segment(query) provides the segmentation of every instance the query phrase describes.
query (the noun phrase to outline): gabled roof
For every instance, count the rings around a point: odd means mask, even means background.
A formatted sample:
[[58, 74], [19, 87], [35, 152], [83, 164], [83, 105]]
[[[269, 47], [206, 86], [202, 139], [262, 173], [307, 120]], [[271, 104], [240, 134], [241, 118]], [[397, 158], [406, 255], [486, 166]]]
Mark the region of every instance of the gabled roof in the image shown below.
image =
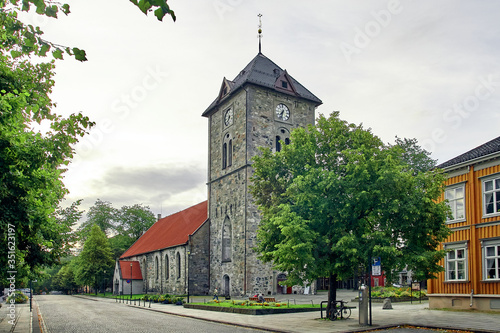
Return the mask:
[[189, 238], [207, 219], [207, 200], [196, 205], [179, 212], [166, 217], [159, 220], [146, 231], [126, 252], [122, 254], [121, 259], [162, 249], [187, 244]]
[[[121, 277], [124, 280], [141, 280], [143, 279], [142, 274], [140, 267], [140, 265], [138, 261], [124, 261], [120, 260], [119, 263], [120, 267]], [[130, 268], [130, 263], [132, 263], [132, 271]]]
[[494, 154], [500, 152], [500, 137], [498, 137], [462, 154], [441, 164], [436, 167], [439, 168], [446, 168], [481, 158], [485, 158], [489, 155]]
[[[309, 100], [314, 102], [318, 105], [322, 104], [322, 101], [282, 69], [272, 61], [266, 57], [260, 52], [232, 81], [230, 81], [224, 78], [225, 81], [231, 82], [230, 87], [230, 91], [226, 94], [219, 93], [219, 95], [215, 101], [205, 110], [202, 116], [208, 117], [214, 108], [222, 101], [236, 91], [246, 83], [250, 83], [272, 89]], [[286, 77], [292, 87], [291, 89], [279, 89], [277, 82], [280, 77]]]

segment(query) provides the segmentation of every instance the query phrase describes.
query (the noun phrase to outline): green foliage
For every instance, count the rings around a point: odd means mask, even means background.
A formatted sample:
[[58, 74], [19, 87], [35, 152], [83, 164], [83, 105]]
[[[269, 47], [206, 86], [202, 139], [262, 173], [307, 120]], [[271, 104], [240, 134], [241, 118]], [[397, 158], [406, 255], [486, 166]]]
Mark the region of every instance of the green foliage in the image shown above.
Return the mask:
[[283, 145], [282, 152], [272, 153], [270, 149], [262, 149], [261, 155], [254, 158], [254, 172], [251, 192], [262, 213], [262, 219], [259, 226], [257, 251], [263, 261], [273, 263], [275, 269], [288, 272], [286, 285], [300, 284], [320, 277], [333, 276], [343, 279], [356, 275], [360, 266], [368, 267], [370, 257], [381, 257], [384, 271], [389, 272], [407, 267], [414, 272], [418, 279], [428, 278], [443, 269], [437, 264], [445, 253], [435, 250], [439, 243], [447, 237], [449, 230], [444, 223], [449, 210], [445, 203], [436, 203], [443, 189], [444, 176], [438, 171], [415, 172], [418, 168], [408, 164], [407, 152], [401, 145], [387, 146], [369, 130], [339, 119], [337, 112], [328, 117], [319, 116], [316, 126], [295, 129], [291, 134], [291, 145]]
[[117, 230], [121, 235], [127, 235], [135, 241], [145, 232], [156, 222], [155, 216], [148, 206], [144, 206], [141, 204], [136, 204], [131, 206], [125, 206], [121, 207], [118, 215], [119, 223]]
[[[72, 240], [70, 236], [73, 221], [64, 219], [56, 210], [67, 191], [62, 181], [62, 174], [73, 156], [73, 146], [93, 124], [85, 117], [80, 114], [64, 118], [50, 112], [53, 104], [49, 96], [53, 86], [53, 64], [32, 64], [26, 61], [13, 61], [7, 57], [0, 55], [0, 185], [0, 233], [0, 267], [7, 267], [8, 233], [9, 227], [13, 230], [16, 248], [15, 260], [12, 264], [18, 272], [18, 279], [36, 274], [44, 265], [53, 265], [66, 252]], [[43, 120], [50, 125], [51, 130], [45, 134], [32, 129]], [[1, 270], [0, 281], [4, 281], [6, 270]]]
[[67, 294], [70, 294], [76, 291], [78, 287], [76, 280], [76, 272], [78, 268], [77, 263], [78, 265], [77, 259], [74, 257], [71, 261], [63, 265], [54, 277], [53, 282], [53, 290], [58, 290], [63, 292]]
[[[62, 59], [65, 53], [80, 61], [87, 60], [85, 51], [78, 48], [59, 45], [43, 38], [43, 31], [38, 27], [23, 23], [19, 18], [21, 12], [30, 12], [56, 19], [60, 13], [67, 15], [71, 12], [68, 4], [45, 0], [0, 0], [0, 217], [0, 267], [7, 268], [0, 271], [0, 284], [6, 284], [7, 270], [17, 270], [16, 281], [20, 284], [26, 284], [29, 278], [40, 276], [43, 267], [54, 265], [76, 239], [70, 230], [74, 223], [73, 217], [77, 212], [74, 205], [69, 211], [57, 213], [57, 209], [67, 191], [62, 181], [62, 175], [73, 156], [73, 146], [94, 124], [81, 114], [73, 114], [66, 118], [52, 113], [53, 103], [50, 97], [53, 88], [54, 62], [47, 63], [31, 62], [30, 56], [43, 57], [50, 53], [54, 59]], [[159, 21], [167, 14], [175, 20], [174, 13], [164, 0], [131, 1], [146, 14], [152, 10]], [[50, 131], [44, 133], [34, 130], [42, 121], [50, 126]]]
[[108, 240], [104, 232], [95, 224], [91, 229], [90, 233], [79, 256], [75, 273], [76, 282], [80, 285], [97, 286], [98, 279], [107, 275], [112, 271], [114, 262]]
[[118, 259], [134, 242], [136, 240], [127, 235], [126, 235], [119, 234], [109, 238], [109, 242], [113, 255], [113, 259]]
[[110, 202], [104, 201], [97, 199], [94, 206], [90, 207], [87, 216], [87, 220], [80, 225], [79, 229], [80, 239], [84, 241], [89, 233], [93, 226], [96, 225], [107, 235], [109, 235], [115, 231], [118, 224], [118, 211], [114, 208]]
[[129, 0], [134, 4], [139, 7], [139, 8], [146, 16], [149, 12], [154, 11], [154, 15], [156, 16], [158, 20], [162, 21], [165, 15], [170, 15], [175, 22], [176, 18], [174, 11], [169, 8], [171, 7], [167, 4], [167, 0]]

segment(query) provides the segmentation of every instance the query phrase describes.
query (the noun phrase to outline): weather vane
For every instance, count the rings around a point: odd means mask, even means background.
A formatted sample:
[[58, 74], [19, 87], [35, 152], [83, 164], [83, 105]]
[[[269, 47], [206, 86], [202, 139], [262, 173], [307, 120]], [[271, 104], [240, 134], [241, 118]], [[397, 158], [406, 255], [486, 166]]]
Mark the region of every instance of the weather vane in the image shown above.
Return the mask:
[[261, 38], [263, 37], [262, 32], [262, 22], [261, 20], [262, 14], [259, 13], [258, 15], [259, 19], [259, 23], [258, 27], [259, 27], [258, 31], [259, 45], [259, 53], [261, 53]]

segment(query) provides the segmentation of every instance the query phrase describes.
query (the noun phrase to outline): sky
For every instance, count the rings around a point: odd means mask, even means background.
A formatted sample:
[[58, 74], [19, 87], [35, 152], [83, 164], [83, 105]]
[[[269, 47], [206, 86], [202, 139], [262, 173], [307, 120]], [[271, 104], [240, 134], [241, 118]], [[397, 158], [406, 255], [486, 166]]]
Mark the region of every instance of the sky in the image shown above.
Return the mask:
[[175, 23], [167, 16], [162, 23], [152, 15], [146, 16], [128, 0], [70, 0], [71, 14], [54, 20], [29, 14], [24, 17], [25, 22], [38, 25], [45, 33], [45, 38], [58, 44], [85, 49], [89, 61], [81, 63], [69, 57], [56, 63], [55, 86], [51, 96], [57, 104], [56, 112], [65, 116], [80, 111], [97, 124], [76, 146], [76, 155], [63, 179], [69, 192], [63, 206], [82, 198], [85, 211], [99, 199], [111, 202], [115, 208], [138, 203], [149, 206], [155, 214], [169, 215], [207, 199], [208, 120], [201, 115], [216, 97], [224, 77], [231, 80], [258, 54], [258, 14], [262, 14], [262, 53], [276, 63], [324, 102], [316, 111], [316, 115], [339, 111], [342, 119], [369, 128], [385, 142], [394, 142], [395, 137], [414, 138], [441, 163], [500, 136], [500, 2], [483, 0], [473, 1], [451, 0], [391, 1], [279, 0], [172, 0], [168, 3], [178, 16]]

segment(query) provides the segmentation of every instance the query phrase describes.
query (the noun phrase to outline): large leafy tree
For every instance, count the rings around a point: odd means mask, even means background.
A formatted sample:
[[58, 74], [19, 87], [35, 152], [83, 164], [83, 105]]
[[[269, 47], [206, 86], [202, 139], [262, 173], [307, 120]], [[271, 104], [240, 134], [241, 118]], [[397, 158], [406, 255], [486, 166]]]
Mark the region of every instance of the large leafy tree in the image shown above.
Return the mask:
[[116, 229], [119, 223], [119, 214], [117, 209], [113, 207], [110, 202], [97, 199], [94, 206], [90, 207], [87, 213], [87, 220], [81, 224], [79, 228], [80, 238], [84, 242], [86, 238], [93, 226], [96, 225], [108, 236], [112, 234]]
[[123, 235], [127, 235], [135, 241], [157, 221], [153, 213], [148, 206], [145, 206], [141, 204], [135, 204], [131, 206], [124, 206], [120, 209], [119, 214], [119, 224], [118, 229], [119, 233]]
[[97, 291], [98, 281], [108, 275], [113, 268], [114, 261], [112, 252], [106, 234], [97, 225], [93, 225], [83, 247], [78, 259], [75, 275], [76, 282], [80, 285], [95, 286]]
[[[58, 261], [69, 236], [67, 225], [58, 220], [56, 210], [67, 191], [62, 181], [62, 174], [73, 157], [73, 146], [94, 124], [81, 114], [74, 114], [64, 118], [52, 112], [54, 104], [50, 97], [53, 86], [54, 62], [44, 63], [37, 60], [32, 62], [33, 57], [43, 57], [51, 53], [54, 59], [62, 59], [65, 52], [79, 61], [86, 61], [86, 52], [78, 48], [60, 45], [43, 38], [43, 31], [38, 27], [23, 23], [19, 18], [19, 13], [33, 11], [40, 15], [56, 18], [61, 13], [68, 15], [70, 11], [69, 5], [49, 0], [0, 0], [0, 267], [7, 268], [0, 270], [0, 284], [5, 284], [13, 273], [18, 284], [31, 275], [35, 275], [45, 265], [51, 265]], [[175, 20], [174, 13], [164, 0], [131, 0], [145, 15], [152, 11], [160, 21], [167, 14]], [[43, 122], [51, 127], [46, 134], [33, 129]]]
[[339, 119], [338, 113], [334, 113], [328, 118], [321, 116], [317, 119], [317, 125], [292, 131], [290, 145], [283, 145], [281, 152], [272, 153], [270, 149], [263, 149], [262, 154], [254, 158], [253, 186], [251, 192], [261, 211], [262, 219], [259, 226], [257, 251], [264, 262], [272, 262], [277, 269], [288, 273], [286, 284], [301, 284], [322, 277], [330, 277], [329, 307], [336, 298], [335, 280], [348, 278], [356, 274], [361, 267], [369, 267], [372, 257], [381, 257], [383, 268], [386, 272], [406, 267], [413, 270], [420, 278], [430, 278], [434, 272], [443, 270], [438, 264], [444, 253], [435, 250], [440, 241], [448, 235], [449, 231], [444, 222], [448, 213], [448, 206], [435, 201], [442, 192], [443, 176], [437, 171], [416, 172], [407, 162], [406, 153], [401, 144], [386, 145], [369, 130]]

